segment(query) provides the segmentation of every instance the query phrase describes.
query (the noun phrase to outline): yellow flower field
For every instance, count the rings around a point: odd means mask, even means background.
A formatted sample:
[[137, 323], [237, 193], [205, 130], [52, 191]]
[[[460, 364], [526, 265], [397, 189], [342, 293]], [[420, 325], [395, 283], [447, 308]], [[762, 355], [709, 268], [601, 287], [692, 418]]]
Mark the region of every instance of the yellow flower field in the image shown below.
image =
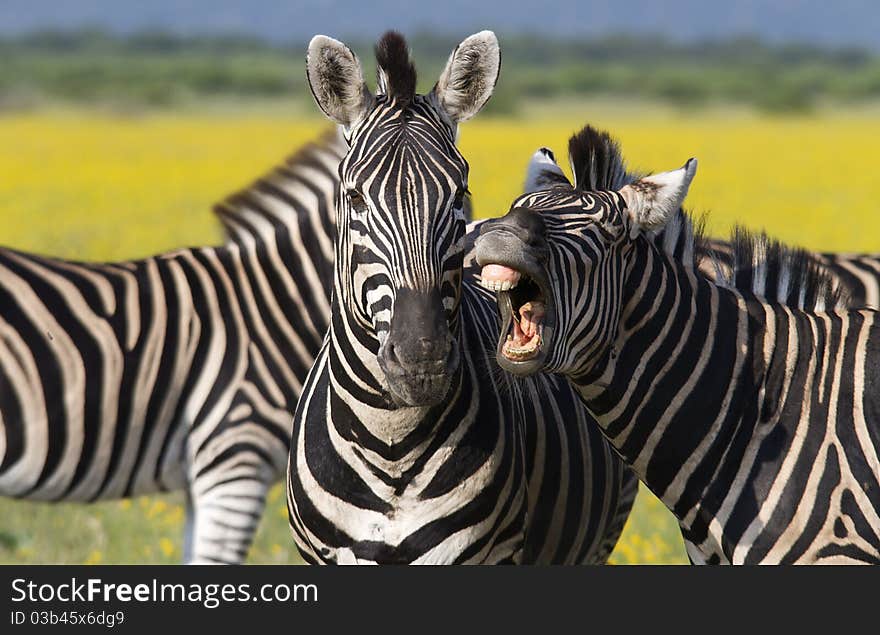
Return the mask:
[[[249, 113], [168, 114], [131, 117], [58, 111], [0, 116], [0, 244], [75, 259], [130, 259], [174, 247], [218, 242], [220, 234], [209, 209], [214, 201], [242, 186], [326, 127], [322, 119], [280, 115], [275, 109], [268, 116]], [[470, 186], [478, 216], [502, 214], [521, 186], [527, 159], [538, 146], [547, 145], [564, 158], [567, 137], [587, 120], [616, 134], [632, 167], [660, 171], [680, 166], [689, 156], [699, 157], [700, 167], [688, 200], [693, 210], [711, 212], [708, 226], [712, 233], [724, 233], [735, 220], [817, 250], [880, 251], [880, 226], [877, 222], [880, 176], [875, 160], [880, 121], [877, 111], [822, 113], [810, 117], [770, 118], [726, 110], [681, 113], [637, 108], [616, 109], [597, 103], [519, 119], [479, 118], [462, 126], [460, 145], [471, 166]], [[0, 562], [179, 562], [183, 520], [181, 497], [172, 496], [83, 506], [34, 504], [0, 500]], [[684, 563], [684, 552], [673, 520], [660, 503], [644, 490], [612, 560], [617, 563]], [[299, 561], [287, 528], [283, 489], [275, 487], [250, 562], [281, 563]]]

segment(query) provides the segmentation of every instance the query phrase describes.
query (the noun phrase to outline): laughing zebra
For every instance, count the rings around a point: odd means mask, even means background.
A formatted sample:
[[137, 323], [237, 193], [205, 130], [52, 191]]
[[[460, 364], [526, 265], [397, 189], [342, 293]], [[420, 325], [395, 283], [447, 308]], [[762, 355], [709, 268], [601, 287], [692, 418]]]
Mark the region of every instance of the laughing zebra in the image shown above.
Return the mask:
[[308, 76], [318, 107], [345, 129], [350, 148], [340, 167], [341, 184], [337, 200], [338, 232], [330, 330], [296, 409], [288, 471], [288, 507], [291, 526], [302, 555], [312, 563], [427, 563], [604, 562], [619, 534], [635, 494], [635, 481], [616, 458], [563, 381], [542, 376], [520, 383], [498, 378], [491, 351], [497, 327], [495, 305], [488, 293], [462, 280], [468, 167], [455, 146], [457, 123], [474, 116], [491, 96], [501, 63], [497, 40], [490, 31], [468, 37], [453, 52], [434, 89], [428, 95], [415, 95], [415, 71], [402, 37], [389, 32], [377, 44], [378, 95], [367, 90], [358, 59], [344, 44], [323, 36], [314, 37], [309, 47]]
[[343, 142], [334, 135], [312, 145], [216, 208], [230, 238], [224, 246], [181, 250], [138, 261], [102, 264], [69, 262], [0, 249], [0, 495], [32, 500], [89, 502], [183, 489], [188, 497], [185, 561], [233, 563], [243, 561], [264, 507], [267, 488], [283, 474], [288, 452], [290, 416], [329, 322], [329, 299], [335, 226], [333, 202]]
[[[880, 331], [873, 310], [802, 311], [715, 284], [699, 273], [692, 261], [662, 250], [643, 237], [662, 228], [677, 214], [697, 166], [693, 159], [681, 169], [642, 179], [612, 192], [585, 189], [584, 164], [574, 161], [577, 185], [568, 184], [555, 164], [542, 167], [558, 175], [555, 187], [539, 189], [520, 196], [503, 219], [486, 227], [476, 247], [484, 281], [515, 280], [518, 284], [498, 297], [506, 320], [498, 348], [498, 363], [509, 372], [526, 375], [541, 370], [566, 375], [608, 438], [641, 479], [679, 519], [691, 561], [713, 563], [880, 562], [880, 407], [875, 355], [880, 346]], [[529, 358], [508, 355], [505, 334], [513, 321], [524, 322], [521, 308], [529, 302], [537, 341]]]

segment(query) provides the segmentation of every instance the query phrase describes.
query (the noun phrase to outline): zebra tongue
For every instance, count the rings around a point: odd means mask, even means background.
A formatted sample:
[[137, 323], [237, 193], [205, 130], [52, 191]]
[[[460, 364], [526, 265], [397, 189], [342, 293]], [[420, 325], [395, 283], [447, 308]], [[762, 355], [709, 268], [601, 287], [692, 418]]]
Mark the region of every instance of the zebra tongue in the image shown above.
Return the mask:
[[512, 341], [515, 346], [520, 347], [525, 346], [531, 338], [524, 330], [520, 321], [513, 319], [513, 337]]
[[546, 310], [544, 303], [536, 300], [527, 302], [520, 307], [519, 312], [521, 317], [519, 325], [521, 329], [529, 338], [534, 337], [538, 330], [538, 326], [542, 323]]

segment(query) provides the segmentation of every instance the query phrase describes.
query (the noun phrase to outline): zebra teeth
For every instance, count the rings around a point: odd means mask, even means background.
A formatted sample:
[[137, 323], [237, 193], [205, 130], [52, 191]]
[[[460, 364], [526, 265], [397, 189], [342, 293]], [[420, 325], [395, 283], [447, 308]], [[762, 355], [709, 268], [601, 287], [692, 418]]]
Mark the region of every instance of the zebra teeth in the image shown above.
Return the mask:
[[510, 359], [518, 361], [523, 361], [535, 357], [539, 349], [541, 338], [537, 333], [536, 336], [532, 337], [523, 345], [518, 345], [514, 343], [512, 338], [505, 342], [502, 351], [504, 355]]
[[479, 284], [485, 288], [494, 291], [507, 291], [516, 287], [522, 276], [519, 272], [511, 268], [502, 265], [490, 264], [483, 267], [478, 278]]
[[538, 301], [529, 301], [520, 307], [518, 311], [513, 312], [511, 323], [512, 332], [507, 335], [501, 349], [501, 355], [512, 361], [525, 361], [534, 358], [538, 355], [542, 341], [543, 328], [544, 304]]

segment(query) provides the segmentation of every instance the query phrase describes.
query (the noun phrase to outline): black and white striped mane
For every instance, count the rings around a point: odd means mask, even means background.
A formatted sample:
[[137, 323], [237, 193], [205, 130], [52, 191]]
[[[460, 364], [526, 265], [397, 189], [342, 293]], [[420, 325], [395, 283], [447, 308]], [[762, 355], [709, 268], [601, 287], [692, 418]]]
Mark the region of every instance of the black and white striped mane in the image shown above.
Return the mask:
[[408, 45], [404, 37], [396, 31], [387, 31], [375, 45], [375, 54], [377, 66], [377, 73], [378, 93], [396, 101], [399, 105], [404, 107], [415, 98], [417, 76], [415, 66], [410, 57]]
[[730, 241], [717, 250], [710, 247], [706, 254], [715, 270], [714, 280], [721, 286], [742, 290], [748, 290], [766, 300], [809, 311], [823, 311], [847, 306], [848, 300], [845, 292], [825, 268], [807, 251], [801, 248], [788, 246], [762, 232], [753, 232], [741, 226], [734, 226]]
[[572, 171], [578, 188], [585, 191], [606, 190], [616, 190], [640, 178], [643, 175], [629, 172], [617, 141], [610, 134], [587, 125], [569, 139], [569, 155]]
[[224, 229], [224, 243], [240, 243], [242, 236], [248, 236], [259, 241], [260, 235], [253, 225], [258, 219], [268, 221], [275, 231], [290, 231], [294, 225], [300, 223], [310, 210], [303, 210], [303, 201], [309, 201], [309, 194], [315, 197], [316, 207], [326, 208], [328, 236], [335, 232], [333, 199], [338, 179], [336, 172], [339, 163], [347, 150], [347, 144], [338, 129], [334, 128], [326, 131], [313, 141], [306, 144], [283, 161], [245, 187], [228, 196], [213, 207], [213, 211]]

